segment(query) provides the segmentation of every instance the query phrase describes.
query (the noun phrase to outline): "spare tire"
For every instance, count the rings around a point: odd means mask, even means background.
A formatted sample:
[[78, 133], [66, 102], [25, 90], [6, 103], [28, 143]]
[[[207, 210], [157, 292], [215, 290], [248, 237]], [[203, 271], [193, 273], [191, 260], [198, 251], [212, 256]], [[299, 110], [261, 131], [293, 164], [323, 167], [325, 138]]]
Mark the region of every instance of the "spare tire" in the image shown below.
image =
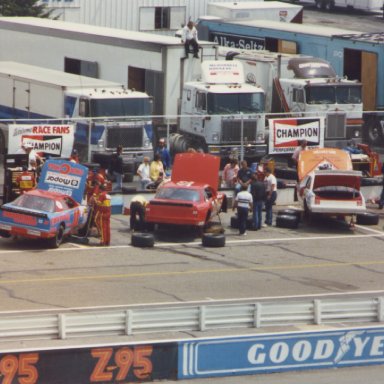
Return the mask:
[[[236, 229], [240, 228], [239, 227], [239, 222], [238, 217], [239, 216], [235, 215], [231, 217], [230, 222], [230, 227]], [[253, 227], [253, 219], [251, 214], [247, 219], [246, 226], [247, 229], [252, 229]]]
[[277, 216], [284, 215], [291, 215], [296, 217], [299, 222], [301, 218], [301, 211], [300, 211], [296, 209], [291, 209], [287, 208], [287, 209], [278, 210], [277, 215]]
[[138, 232], [136, 233], [132, 233], [131, 240], [131, 245], [135, 247], [153, 247], [154, 245], [154, 236], [152, 233]]
[[205, 247], [224, 247], [225, 245], [225, 236], [224, 234], [216, 233], [204, 233], [202, 237], [202, 245]]
[[356, 220], [357, 224], [364, 225], [377, 225], [379, 222], [379, 215], [374, 213], [369, 212], [365, 212], [356, 215]]
[[298, 226], [299, 222], [296, 216], [292, 215], [285, 214], [281, 214], [276, 217], [276, 226], [279, 227], [283, 228], [296, 229]]

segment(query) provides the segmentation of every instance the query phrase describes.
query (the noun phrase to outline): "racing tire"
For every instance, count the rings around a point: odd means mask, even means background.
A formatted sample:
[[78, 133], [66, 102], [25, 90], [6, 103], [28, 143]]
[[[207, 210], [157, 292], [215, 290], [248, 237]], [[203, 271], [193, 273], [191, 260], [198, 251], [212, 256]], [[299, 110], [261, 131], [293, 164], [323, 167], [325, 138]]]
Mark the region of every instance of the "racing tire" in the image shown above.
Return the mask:
[[204, 233], [202, 237], [202, 245], [205, 247], [224, 247], [225, 245], [225, 241], [226, 239], [224, 234], [216, 233]]
[[60, 226], [54, 237], [48, 239], [48, 243], [51, 249], [52, 248], [59, 248], [62, 243], [64, 239], [64, 225], [60, 225]]
[[356, 217], [356, 223], [360, 225], [377, 225], [379, 222], [379, 215], [374, 213], [368, 212], [363, 212], [365, 213], [357, 214]]
[[12, 235], [8, 232], [4, 230], [0, 230], [0, 237], [6, 238], [10, 238]]
[[297, 228], [299, 223], [297, 218], [295, 215], [281, 214], [276, 217], [276, 227], [284, 228], [295, 229]]
[[154, 235], [150, 233], [138, 232], [136, 233], [132, 233], [131, 240], [131, 245], [135, 247], [149, 248], [153, 247], [155, 242], [154, 239]]
[[301, 216], [301, 211], [295, 209], [291, 209], [287, 208], [287, 209], [278, 210], [277, 215], [278, 216], [284, 215], [288, 215], [295, 216], [297, 218], [298, 222], [300, 222]]
[[[237, 215], [235, 215], [231, 217], [230, 222], [230, 227], [234, 229], [238, 229], [239, 227], [239, 223]], [[251, 215], [247, 218], [246, 227], [248, 229], [252, 229], [253, 227], [253, 222], [252, 215]]]

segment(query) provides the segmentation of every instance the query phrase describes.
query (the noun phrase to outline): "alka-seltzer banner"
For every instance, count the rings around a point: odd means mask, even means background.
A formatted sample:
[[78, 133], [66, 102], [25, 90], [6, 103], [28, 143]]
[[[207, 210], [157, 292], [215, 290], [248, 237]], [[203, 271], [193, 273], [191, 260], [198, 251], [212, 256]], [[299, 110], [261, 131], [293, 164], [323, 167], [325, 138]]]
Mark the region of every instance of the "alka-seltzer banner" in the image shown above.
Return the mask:
[[297, 370], [342, 367], [360, 365], [384, 364], [384, 327], [373, 327], [371, 328], [358, 328], [312, 332], [303, 332], [281, 333], [216, 339], [194, 340], [179, 343], [179, 358], [178, 379], [192, 378], [279, 372]]
[[305, 139], [308, 143], [308, 147], [312, 148], [317, 147], [324, 147], [324, 136], [325, 118], [320, 117], [318, 118], [293, 118], [273, 119], [269, 119], [269, 153], [274, 154], [293, 153], [295, 149], [300, 143], [301, 140]]
[[44, 163], [39, 180], [38, 187], [40, 189], [52, 192], [56, 192], [68, 195], [75, 199], [76, 201], [81, 202], [84, 194], [88, 172], [88, 168], [82, 165], [70, 161], [60, 160], [48, 160]]
[[9, 126], [8, 153], [13, 154], [20, 153], [20, 149], [23, 143], [31, 143], [36, 152], [40, 154], [44, 157], [70, 157], [74, 142], [74, 125], [58, 125], [52, 124], [32, 125], [28, 124], [22, 125], [15, 124]]

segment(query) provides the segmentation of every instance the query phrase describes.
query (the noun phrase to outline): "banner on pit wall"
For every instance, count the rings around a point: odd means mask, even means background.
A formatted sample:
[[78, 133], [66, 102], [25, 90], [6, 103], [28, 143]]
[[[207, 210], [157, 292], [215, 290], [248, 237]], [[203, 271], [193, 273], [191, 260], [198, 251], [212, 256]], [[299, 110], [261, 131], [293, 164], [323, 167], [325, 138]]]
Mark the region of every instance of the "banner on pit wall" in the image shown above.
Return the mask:
[[263, 334], [251, 336], [204, 339], [193, 340], [179, 343], [179, 356], [178, 379], [188, 379], [202, 377], [226, 376], [268, 373], [310, 369], [332, 368], [363, 365], [384, 364], [384, 327], [367, 327], [324, 331]]
[[35, 151], [45, 158], [58, 157], [70, 157], [74, 142], [74, 135], [75, 127], [71, 124], [66, 125], [46, 124], [37, 125], [25, 124], [9, 124], [8, 150], [8, 154], [14, 154], [21, 153], [22, 144], [28, 143], [32, 144]]
[[269, 119], [269, 154], [276, 154], [293, 153], [296, 147], [300, 145], [301, 140], [306, 140], [308, 148], [324, 147], [325, 121], [325, 117], [320, 117], [318, 118], [293, 118], [273, 119]]

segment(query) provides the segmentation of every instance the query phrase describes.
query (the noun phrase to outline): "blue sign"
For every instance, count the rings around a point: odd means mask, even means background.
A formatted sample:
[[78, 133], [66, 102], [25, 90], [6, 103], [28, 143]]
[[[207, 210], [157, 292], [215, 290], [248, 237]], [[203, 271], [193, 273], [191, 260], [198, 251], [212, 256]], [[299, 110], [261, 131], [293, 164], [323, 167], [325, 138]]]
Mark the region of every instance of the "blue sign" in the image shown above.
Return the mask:
[[179, 349], [178, 379], [188, 378], [239, 375], [309, 369], [330, 368], [359, 365], [384, 364], [384, 327], [382, 328], [359, 328], [305, 333], [300, 332], [239, 337], [180, 342]]
[[47, 160], [43, 166], [38, 185], [38, 189], [45, 190], [51, 192], [56, 192], [68, 195], [81, 204], [83, 198], [85, 189], [88, 172], [88, 168], [82, 165], [70, 161], [62, 160]]

